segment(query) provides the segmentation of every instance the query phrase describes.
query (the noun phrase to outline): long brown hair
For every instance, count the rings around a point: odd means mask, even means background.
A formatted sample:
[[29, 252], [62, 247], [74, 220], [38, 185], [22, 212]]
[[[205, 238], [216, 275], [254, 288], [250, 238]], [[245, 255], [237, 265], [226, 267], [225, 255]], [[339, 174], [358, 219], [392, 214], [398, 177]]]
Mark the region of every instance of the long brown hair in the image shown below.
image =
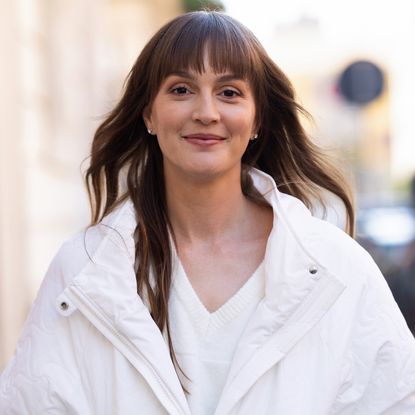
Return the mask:
[[[248, 172], [250, 167], [256, 167], [272, 176], [281, 190], [302, 200], [307, 206], [312, 207], [313, 201], [318, 200], [325, 204], [318, 190], [325, 189], [336, 195], [343, 201], [347, 214], [349, 234], [353, 234], [354, 212], [350, 194], [340, 173], [330, 165], [323, 153], [307, 136], [300, 122], [300, 115], [306, 113], [295, 100], [293, 88], [285, 75], [269, 57], [254, 35], [244, 26], [230, 17], [220, 12], [193, 12], [178, 17], [165, 25], [154, 35], [142, 51], [129, 74], [123, 95], [118, 104], [96, 131], [92, 146], [90, 165], [86, 173], [86, 181], [92, 208], [92, 224], [96, 223], [128, 197], [132, 200], [136, 213], [137, 224], [135, 236], [136, 244], [136, 274], [138, 294], [147, 297], [152, 317], [162, 332], [166, 331], [172, 357], [175, 361], [169, 330], [168, 306], [172, 269], [172, 250], [169, 237], [172, 233], [166, 207], [162, 155], [156, 139], [147, 132], [143, 119], [143, 113], [152, 103], [163, 80], [174, 71], [191, 69], [199, 72], [203, 71], [203, 56], [207, 51], [212, 69], [219, 73], [228, 71], [249, 81], [255, 96], [256, 114], [259, 138], [250, 143], [242, 159], [242, 188], [245, 195], [261, 203], [261, 196], [252, 184]], [[154, 282], [150, 280], [150, 269], [154, 276]]]

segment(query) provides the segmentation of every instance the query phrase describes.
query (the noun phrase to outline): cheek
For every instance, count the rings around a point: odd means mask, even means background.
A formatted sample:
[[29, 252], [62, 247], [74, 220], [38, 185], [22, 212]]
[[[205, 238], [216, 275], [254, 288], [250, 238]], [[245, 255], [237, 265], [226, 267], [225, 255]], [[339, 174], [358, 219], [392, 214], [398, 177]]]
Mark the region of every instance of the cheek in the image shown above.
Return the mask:
[[254, 128], [255, 122], [255, 113], [254, 108], [247, 108], [242, 108], [238, 109], [233, 113], [229, 119], [231, 119], [233, 126], [235, 130], [239, 130], [242, 133], [246, 133], [248, 130], [250, 135]]
[[180, 127], [183, 122], [183, 118], [177, 108], [163, 108], [163, 111], [156, 112], [154, 119], [154, 123], [157, 132], [165, 131], [167, 133], [171, 130], [175, 130]]

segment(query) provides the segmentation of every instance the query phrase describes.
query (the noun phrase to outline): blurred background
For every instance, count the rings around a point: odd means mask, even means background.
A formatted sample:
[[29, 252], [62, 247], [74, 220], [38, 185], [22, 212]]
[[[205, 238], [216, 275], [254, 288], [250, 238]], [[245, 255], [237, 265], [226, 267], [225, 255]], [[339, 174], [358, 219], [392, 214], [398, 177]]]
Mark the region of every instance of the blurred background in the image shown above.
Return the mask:
[[412, 330], [415, 330], [415, 180], [415, 139], [413, 130], [415, 85], [415, 2], [408, 0], [390, 2], [351, 0], [347, 1], [265, 0], [248, 1], [236, 0], [202, 2], [189, 0], [0, 0], [0, 77], [2, 96], [0, 104], [0, 370], [11, 356], [24, 320], [51, 259], [63, 241], [89, 222], [89, 209], [82, 178], [93, 133], [106, 113], [114, 106], [120, 96], [124, 79], [144, 44], [161, 25], [178, 14], [207, 6], [220, 8], [244, 23], [254, 32], [277, 63], [294, 83], [300, 103], [314, 116], [314, 122], [305, 125], [312, 137], [341, 160], [342, 167], [355, 186], [358, 211], [358, 239], [372, 254], [384, 273]]

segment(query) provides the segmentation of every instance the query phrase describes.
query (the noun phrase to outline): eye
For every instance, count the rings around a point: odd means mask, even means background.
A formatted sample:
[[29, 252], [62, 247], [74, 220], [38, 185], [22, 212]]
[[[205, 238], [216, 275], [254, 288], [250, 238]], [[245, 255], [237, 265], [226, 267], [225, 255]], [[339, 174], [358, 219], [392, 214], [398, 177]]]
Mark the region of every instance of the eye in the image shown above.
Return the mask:
[[173, 94], [178, 95], [185, 95], [191, 93], [191, 91], [185, 86], [177, 86], [173, 88], [172, 87], [171, 91]]
[[221, 95], [227, 98], [233, 98], [241, 95], [240, 94], [237, 90], [227, 88], [227, 89], [222, 90], [220, 94]]

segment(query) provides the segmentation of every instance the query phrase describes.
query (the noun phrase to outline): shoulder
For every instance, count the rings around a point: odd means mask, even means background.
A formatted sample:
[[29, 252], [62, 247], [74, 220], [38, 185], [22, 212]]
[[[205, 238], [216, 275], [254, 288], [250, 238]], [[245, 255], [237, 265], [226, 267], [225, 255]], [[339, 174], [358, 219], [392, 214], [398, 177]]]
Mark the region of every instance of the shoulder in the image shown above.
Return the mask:
[[346, 230], [347, 222], [347, 213], [346, 208], [344, 203], [340, 197], [331, 192], [326, 189], [320, 188], [320, 192], [321, 200], [313, 199], [313, 206], [311, 210], [312, 214], [316, 217], [324, 220], [334, 225], [343, 230]]
[[306, 248], [310, 251], [312, 255], [320, 259], [323, 264], [331, 271], [342, 274], [350, 274], [357, 271], [361, 274], [368, 275], [379, 274], [378, 268], [370, 255], [362, 246], [339, 227], [331, 222], [315, 217], [310, 217], [308, 223], [308, 231], [304, 239], [306, 242]]
[[[134, 211], [130, 202], [126, 202], [108, 216], [100, 223], [78, 232], [64, 242], [53, 259], [46, 274], [24, 326], [14, 355], [0, 377], [0, 411], [12, 408], [17, 408], [14, 413], [28, 413], [44, 411], [46, 407], [52, 407], [52, 401], [56, 400], [56, 408], [65, 411], [59, 405], [57, 394], [59, 392], [60, 399], [70, 393], [72, 387], [67, 389], [64, 384], [79, 385], [79, 370], [76, 356], [80, 356], [85, 347], [90, 331], [89, 323], [78, 313], [73, 313], [72, 319], [64, 319], [59, 311], [58, 298], [71, 282], [91, 261], [95, 261], [105, 245], [112, 244], [102, 255], [109, 253], [113, 255], [129, 255], [128, 246], [135, 230]], [[84, 401], [80, 400], [75, 404], [81, 407]], [[83, 413], [87, 411], [84, 407], [76, 413]], [[26, 405], [29, 401], [30, 410]]]
[[345, 288], [341, 295], [323, 320], [325, 329], [322, 334], [334, 355], [338, 355], [342, 363], [341, 374], [342, 385], [334, 407], [340, 410], [348, 407], [355, 414], [380, 413], [399, 402], [415, 391], [415, 341], [394, 299], [386, 281], [378, 267], [367, 251], [345, 233], [332, 224], [312, 217], [311, 224], [313, 231], [309, 241], [310, 249], [332, 276], [342, 282]]
[[369, 253], [352, 238], [332, 224], [313, 218], [315, 230], [313, 239], [314, 243], [313, 251], [324, 263], [329, 272], [343, 283], [345, 288], [339, 305], [343, 312], [353, 316], [353, 324], [355, 332], [354, 338], [356, 343], [370, 345], [369, 349], [375, 349], [395, 353], [400, 348], [407, 351], [411, 356], [415, 376], [415, 343], [413, 338], [386, 281], [379, 268]]
[[407, 338], [408, 329], [386, 281], [379, 268], [369, 253], [352, 238], [336, 226], [323, 220], [314, 217], [310, 217], [308, 234], [303, 239], [305, 247], [312, 257], [334, 277], [340, 281], [345, 287], [343, 295], [344, 305], [351, 312], [360, 308], [362, 313], [355, 314], [356, 321], [362, 321], [365, 325], [370, 320], [377, 325], [377, 331], [387, 333], [382, 327], [389, 321], [394, 328], [390, 327], [390, 333], [397, 333], [395, 329], [402, 328], [403, 336]]
[[63, 287], [69, 284], [73, 277], [77, 275], [87, 264], [95, 259], [105, 245], [112, 244], [114, 254], [119, 253], [123, 253], [130, 257], [134, 257], [134, 234], [136, 226], [136, 222], [134, 208], [131, 201], [127, 200], [115, 210], [108, 215], [99, 223], [88, 227], [74, 234], [63, 243], [52, 261], [46, 276], [45, 281], [52, 273], [54, 279], [58, 279], [61, 283]]

